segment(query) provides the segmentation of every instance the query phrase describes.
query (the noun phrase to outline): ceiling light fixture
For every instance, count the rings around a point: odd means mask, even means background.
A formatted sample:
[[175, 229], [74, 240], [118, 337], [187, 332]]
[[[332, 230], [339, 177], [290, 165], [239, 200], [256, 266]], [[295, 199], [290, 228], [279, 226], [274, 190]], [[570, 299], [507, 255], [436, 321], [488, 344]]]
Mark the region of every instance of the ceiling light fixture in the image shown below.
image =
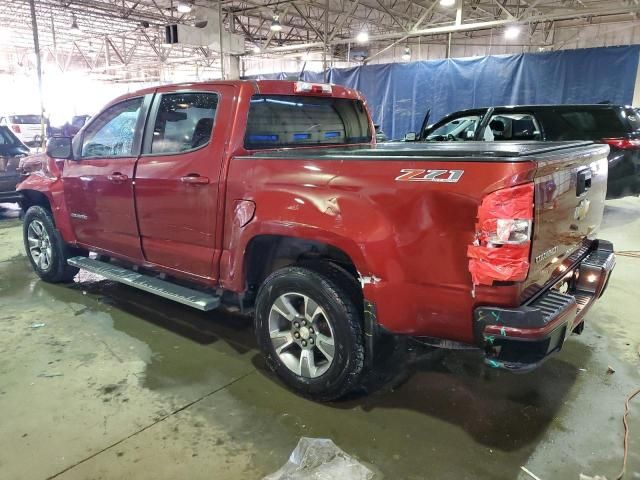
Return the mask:
[[273, 16], [273, 21], [270, 27], [270, 30], [275, 32], [279, 32], [282, 31], [282, 26], [279, 21], [279, 14], [278, 16], [277, 14]]
[[440, 0], [440, 5], [444, 7], [451, 7], [455, 5], [456, 1], [457, 0]]
[[75, 13], [72, 13], [72, 23], [70, 27], [70, 29], [75, 30], [80, 30], [79, 25], [78, 27], [77, 19]]
[[179, 1], [177, 7], [177, 11], [181, 13], [187, 13], [191, 12], [192, 8], [190, 4], [186, 2], [182, 1]]
[[257, 45], [254, 45], [252, 48], [253, 53], [255, 53], [257, 54], [261, 52], [261, 48]]
[[359, 43], [367, 43], [369, 40], [369, 36], [368, 32], [364, 31], [360, 31], [356, 37], [356, 41]]
[[504, 32], [504, 35], [507, 40], [512, 40], [518, 37], [520, 33], [520, 27], [515, 25], [514, 25], [507, 27]]
[[409, 47], [407, 47], [409, 46], [405, 47], [404, 52], [402, 56], [402, 60], [407, 62], [411, 60], [411, 51]]

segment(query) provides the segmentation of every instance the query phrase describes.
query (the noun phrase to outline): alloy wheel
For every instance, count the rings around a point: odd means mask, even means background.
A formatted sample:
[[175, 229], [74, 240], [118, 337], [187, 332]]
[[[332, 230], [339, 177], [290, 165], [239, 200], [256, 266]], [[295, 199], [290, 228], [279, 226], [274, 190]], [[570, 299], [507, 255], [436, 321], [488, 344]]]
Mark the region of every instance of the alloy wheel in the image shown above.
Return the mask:
[[289, 292], [279, 296], [272, 305], [269, 316], [269, 330], [271, 341], [276, 353], [284, 365], [297, 375], [308, 378], [316, 378], [322, 375], [330, 368], [335, 356], [334, 333], [330, 318], [318, 303], [306, 295], [294, 292]]
[[51, 265], [52, 259], [52, 248], [50, 238], [42, 222], [38, 220], [34, 220], [29, 224], [27, 237], [29, 248], [29, 252], [34, 262], [40, 269], [44, 271], [48, 270]]

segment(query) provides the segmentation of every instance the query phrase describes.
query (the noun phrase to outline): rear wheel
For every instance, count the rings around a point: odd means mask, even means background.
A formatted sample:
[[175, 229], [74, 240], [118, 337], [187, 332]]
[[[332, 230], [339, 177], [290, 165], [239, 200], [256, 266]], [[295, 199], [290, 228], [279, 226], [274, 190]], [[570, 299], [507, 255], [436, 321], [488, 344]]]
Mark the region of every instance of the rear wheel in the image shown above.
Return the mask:
[[350, 292], [329, 276], [306, 267], [294, 266], [280, 269], [269, 276], [262, 285], [257, 297], [255, 323], [258, 342], [270, 368], [290, 387], [300, 393], [316, 400], [327, 401], [339, 398], [358, 386], [364, 366], [364, 349], [362, 327], [362, 310], [357, 307], [358, 302]]
[[23, 222], [23, 234], [26, 253], [34, 270], [42, 280], [53, 283], [66, 282], [71, 281], [77, 273], [78, 269], [67, 264], [67, 260], [71, 255], [71, 250], [63, 241], [55, 228], [53, 217], [49, 211], [39, 206], [32, 206], [26, 212]]

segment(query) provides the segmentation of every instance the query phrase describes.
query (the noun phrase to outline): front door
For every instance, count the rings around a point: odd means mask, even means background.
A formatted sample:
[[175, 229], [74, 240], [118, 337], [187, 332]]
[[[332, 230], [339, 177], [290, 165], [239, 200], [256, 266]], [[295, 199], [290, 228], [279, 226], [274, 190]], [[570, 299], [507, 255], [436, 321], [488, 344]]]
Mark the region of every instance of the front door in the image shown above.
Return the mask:
[[215, 264], [216, 242], [215, 233], [219, 186], [225, 146], [230, 126], [234, 91], [232, 86], [203, 86], [196, 91], [178, 90], [170, 87], [160, 90], [155, 97], [146, 131], [142, 154], [138, 162], [135, 181], [136, 206], [142, 246], [147, 261], [193, 276], [208, 278], [217, 278]]
[[91, 121], [79, 140], [81, 144], [75, 147], [74, 160], [66, 160], [62, 175], [65, 200], [77, 241], [88, 247], [115, 253], [136, 260], [143, 260], [135, 214], [133, 184], [135, 165], [139, 154], [146, 109], [151, 100], [151, 96], [141, 96], [120, 102], [109, 107]]

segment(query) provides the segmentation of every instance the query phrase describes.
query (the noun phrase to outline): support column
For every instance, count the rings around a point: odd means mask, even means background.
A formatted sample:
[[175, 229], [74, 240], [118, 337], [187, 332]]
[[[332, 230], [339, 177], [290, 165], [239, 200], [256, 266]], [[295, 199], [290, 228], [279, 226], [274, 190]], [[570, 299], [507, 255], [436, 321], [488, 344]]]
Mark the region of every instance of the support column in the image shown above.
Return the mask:
[[45, 142], [44, 113], [43, 88], [42, 75], [41, 53], [40, 50], [38, 30], [35, 7], [35, 0], [29, 0], [32, 25], [32, 29], [36, 61], [38, 84], [38, 88], [40, 104], [40, 114], [41, 118], [40, 125], [40, 131], [41, 147], [43, 147]]
[[328, 78], [327, 57], [328, 42], [329, 22], [329, 0], [326, 0], [325, 5], [325, 19], [324, 26], [323, 45], [323, 67], [324, 83], [328, 82]]
[[240, 56], [236, 55], [228, 55], [225, 57], [226, 67], [226, 79], [231, 80], [236, 80], [240, 79]]
[[222, 0], [218, 0], [218, 17], [219, 39], [220, 48], [219, 50], [221, 70], [221, 79], [225, 80], [225, 60], [223, 42], [223, 35], [224, 29], [222, 13]]

